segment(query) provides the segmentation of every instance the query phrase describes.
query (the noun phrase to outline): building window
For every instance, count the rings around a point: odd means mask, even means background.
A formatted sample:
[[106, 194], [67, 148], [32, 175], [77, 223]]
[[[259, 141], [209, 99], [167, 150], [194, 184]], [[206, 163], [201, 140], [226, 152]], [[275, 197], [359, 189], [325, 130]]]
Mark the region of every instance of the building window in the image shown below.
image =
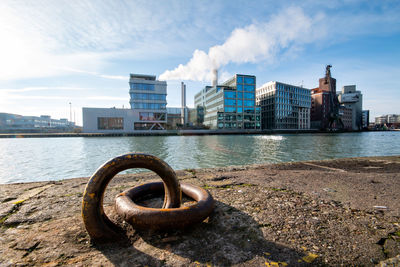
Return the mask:
[[232, 99], [236, 98], [236, 92], [230, 91], [225, 91], [224, 94], [225, 94], [225, 98], [234, 98]]
[[238, 76], [237, 79], [237, 83], [243, 83], [243, 76]]
[[254, 93], [245, 92], [244, 94], [244, 98], [247, 99], [254, 99]]
[[236, 100], [234, 99], [225, 99], [224, 104], [227, 106], [236, 106]]
[[164, 103], [133, 103], [132, 106], [133, 109], [153, 109], [155, 110], [166, 109], [166, 104]]
[[253, 92], [254, 92], [255, 88], [255, 86], [253, 85], [244, 85], [244, 91]]
[[139, 119], [142, 121], [161, 121], [165, 120], [165, 113], [161, 113], [145, 112], [140, 112], [139, 115]]
[[244, 77], [244, 83], [249, 84], [255, 84], [255, 79], [252, 77]]
[[166, 95], [164, 94], [160, 94], [142, 93], [132, 93], [131, 95], [131, 99], [138, 100], [157, 100], [166, 101]]
[[122, 130], [124, 121], [122, 117], [98, 117], [98, 129], [101, 130]]
[[134, 90], [138, 90], [153, 91], [155, 90], [155, 88], [154, 84], [135, 83], [130, 83], [130, 89]]
[[225, 109], [225, 112], [236, 112], [236, 107], [225, 107], [224, 111]]
[[254, 106], [254, 100], [245, 100], [243, 101], [244, 105], [244, 106], [249, 107]]

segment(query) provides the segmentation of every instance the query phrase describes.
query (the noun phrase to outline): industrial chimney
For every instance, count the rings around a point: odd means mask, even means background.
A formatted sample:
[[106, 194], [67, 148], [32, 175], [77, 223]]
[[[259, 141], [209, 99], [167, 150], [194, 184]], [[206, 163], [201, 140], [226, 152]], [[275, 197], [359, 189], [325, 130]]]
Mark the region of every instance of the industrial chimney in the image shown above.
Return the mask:
[[187, 121], [186, 110], [186, 86], [183, 81], [182, 83], [181, 81], [181, 124], [186, 125]]
[[212, 86], [215, 87], [218, 85], [218, 71], [217, 69], [213, 69], [212, 72]]

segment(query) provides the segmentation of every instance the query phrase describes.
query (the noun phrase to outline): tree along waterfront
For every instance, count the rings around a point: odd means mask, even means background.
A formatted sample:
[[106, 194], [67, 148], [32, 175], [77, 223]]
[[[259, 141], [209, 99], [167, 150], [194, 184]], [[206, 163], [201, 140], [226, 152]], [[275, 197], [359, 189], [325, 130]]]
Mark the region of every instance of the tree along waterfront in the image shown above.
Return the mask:
[[[142, 152], [152, 154], [164, 160], [176, 170], [181, 169], [206, 168], [235, 165], [243, 165], [295, 161], [328, 159], [350, 157], [377, 156], [400, 155], [400, 132], [392, 131], [390, 132], [368, 132], [328, 134], [291, 134], [269, 135], [220, 135], [198, 136], [161, 136], [111, 137], [87, 138], [83, 137], [69, 138], [30, 138], [0, 139], [0, 183], [9, 183], [54, 180], [89, 176], [102, 164], [109, 159], [121, 154], [131, 152]], [[143, 170], [129, 170], [126, 172], [137, 172]]]

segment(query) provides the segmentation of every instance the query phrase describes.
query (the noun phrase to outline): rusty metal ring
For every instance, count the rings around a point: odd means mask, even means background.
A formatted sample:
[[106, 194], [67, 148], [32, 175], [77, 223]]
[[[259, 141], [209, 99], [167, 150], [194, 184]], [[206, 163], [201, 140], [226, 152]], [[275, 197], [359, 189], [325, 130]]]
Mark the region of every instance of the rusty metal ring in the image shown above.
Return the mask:
[[118, 195], [115, 200], [115, 207], [118, 214], [127, 222], [136, 228], [145, 229], [155, 229], [153, 230], [170, 229], [183, 228], [191, 224], [197, 223], [202, 221], [210, 215], [214, 207], [214, 201], [209, 192], [199, 187], [187, 184], [181, 183], [182, 193], [195, 200], [197, 203], [188, 207], [162, 209], [145, 207], [137, 205], [134, 201], [142, 197], [151, 193], [162, 193], [163, 187], [161, 182], [144, 184], [130, 189]]
[[158, 174], [162, 179], [164, 183], [165, 196], [163, 208], [176, 208], [180, 207], [181, 199], [182, 195], [179, 182], [173, 169], [166, 163], [160, 159], [154, 156], [142, 153], [130, 153], [119, 156], [108, 161], [101, 166], [91, 177], [86, 186], [82, 202], [82, 216], [85, 227], [93, 241], [100, 243], [108, 242], [116, 240], [118, 236], [118, 228], [105, 214], [103, 208], [103, 199], [105, 190], [108, 184], [116, 174], [124, 170], [134, 168], [143, 168], [148, 169]]

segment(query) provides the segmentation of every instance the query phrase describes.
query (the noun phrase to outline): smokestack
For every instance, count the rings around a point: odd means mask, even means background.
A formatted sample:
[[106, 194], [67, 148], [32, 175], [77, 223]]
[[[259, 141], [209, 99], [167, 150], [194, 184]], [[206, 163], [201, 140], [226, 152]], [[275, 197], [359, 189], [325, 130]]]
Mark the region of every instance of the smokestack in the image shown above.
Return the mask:
[[213, 79], [212, 82], [212, 86], [215, 87], [218, 85], [218, 71], [217, 69], [213, 69], [212, 74], [213, 77], [211, 78]]
[[183, 81], [182, 83], [181, 81], [181, 124], [185, 125], [187, 121], [186, 116], [186, 86]]

